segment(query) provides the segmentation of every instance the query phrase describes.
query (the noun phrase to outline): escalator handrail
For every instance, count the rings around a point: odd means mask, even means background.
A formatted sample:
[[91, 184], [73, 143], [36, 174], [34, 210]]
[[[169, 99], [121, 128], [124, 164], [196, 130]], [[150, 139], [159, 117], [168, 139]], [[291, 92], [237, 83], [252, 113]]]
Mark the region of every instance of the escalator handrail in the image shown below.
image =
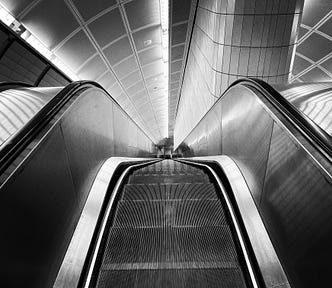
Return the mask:
[[[61, 109], [71, 98], [79, 92], [82, 92], [89, 88], [98, 88], [105, 92], [107, 96], [111, 98], [114, 103], [119, 106], [126, 115], [131, 118], [121, 107], [117, 101], [99, 84], [93, 81], [75, 81], [66, 86], [55, 96], [31, 119], [18, 131], [6, 140], [0, 147], [0, 173], [1, 175], [19, 154], [31, 141], [37, 134]], [[142, 132], [153, 142], [151, 138], [139, 127], [135, 121], [133, 121]], [[1, 89], [1, 82], [0, 87]]]
[[0, 82], [0, 93], [6, 90], [10, 89], [25, 88], [30, 88], [34, 86], [30, 84], [25, 82], [13, 81], [8, 81], [6, 82]]
[[[276, 108], [289, 120], [294, 123], [299, 127], [301, 132], [317, 149], [332, 158], [332, 137], [305, 114], [297, 108], [284, 97], [277, 91], [267, 83], [262, 80], [253, 78], [243, 78], [245, 79], [240, 79], [232, 83], [229, 88], [233, 87], [240, 84], [242, 85], [251, 87], [258, 91], [264, 97]], [[225, 95], [228, 90], [227, 91], [222, 95]]]
[[2, 174], [5, 170], [15, 158], [26, 146], [32, 139], [48, 121], [47, 120], [52, 118], [61, 108], [68, 98], [80, 90], [90, 85], [89, 82], [78, 81], [69, 84], [65, 87], [54, 97], [38, 112], [19, 130], [14, 134], [10, 137], [1, 145], [0, 156], [0, 174]]
[[315, 123], [305, 114], [299, 110], [293, 105], [277, 91], [267, 83], [262, 80], [254, 78], [243, 78], [235, 81], [228, 87], [210, 109], [205, 114], [198, 123], [194, 126], [186, 137], [181, 143], [183, 143], [188, 136], [192, 133], [205, 118], [214, 107], [220, 103], [227, 94], [229, 90], [238, 85], [241, 85], [245, 87], [252, 88], [261, 94], [264, 98], [296, 127], [314, 147], [329, 159], [332, 157], [332, 137], [325, 131]]

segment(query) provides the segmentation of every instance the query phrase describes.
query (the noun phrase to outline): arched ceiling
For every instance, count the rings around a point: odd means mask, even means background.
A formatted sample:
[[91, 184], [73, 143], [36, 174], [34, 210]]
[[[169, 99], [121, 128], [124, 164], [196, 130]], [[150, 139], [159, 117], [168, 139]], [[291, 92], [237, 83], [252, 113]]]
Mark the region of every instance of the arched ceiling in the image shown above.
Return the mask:
[[128, 113], [156, 142], [167, 135], [168, 123], [168, 82], [162, 52], [162, 37], [160, 7], [160, 0], [97, 0], [93, 1], [71, 0], [1, 0], [1, 2], [13, 15], [17, 19], [60, 59], [81, 79], [93, 80], [100, 83], [118, 102]]
[[[181, 90], [197, 0], [169, 0], [170, 11], [169, 16], [169, 72], [165, 68], [167, 64], [163, 58], [163, 53], [160, 5], [161, 0], [5, 0], [0, 0], [1, 4], [5, 7], [31, 32], [36, 36], [81, 79], [93, 80], [99, 82], [118, 102], [136, 122], [156, 142], [168, 135], [173, 135], [174, 121]], [[332, 0], [305, 0], [305, 4], [294, 61], [291, 82], [332, 81]]]

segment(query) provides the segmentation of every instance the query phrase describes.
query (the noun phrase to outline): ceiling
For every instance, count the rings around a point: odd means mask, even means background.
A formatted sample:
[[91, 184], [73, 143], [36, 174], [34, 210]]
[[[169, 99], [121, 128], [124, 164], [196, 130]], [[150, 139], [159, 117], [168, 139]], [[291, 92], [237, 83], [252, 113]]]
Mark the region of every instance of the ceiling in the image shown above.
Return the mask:
[[332, 81], [332, 0], [305, 0], [302, 22], [299, 31], [298, 42], [293, 66], [291, 82], [309, 82]]
[[79, 79], [93, 80], [100, 83], [138, 124], [144, 129], [155, 142], [167, 135], [168, 125], [168, 97], [167, 93], [168, 83], [162, 52], [162, 37], [160, 7], [160, 0], [129, 0], [125, 1], [113, 0], [84, 1], [79, 0], [1, 0], [2, 4], [31, 32], [40, 39], [43, 44], [68, 66], [72, 69]]
[[[93, 80], [99, 82], [156, 143], [167, 135], [173, 136], [175, 114], [179, 100], [191, 35], [197, 0], [169, 0], [170, 11], [169, 16], [169, 52], [168, 72], [166, 68], [167, 63], [163, 57], [162, 33], [160, 9], [160, 0], [13, 0], [0, 0], [3, 5], [31, 32], [36, 36], [81, 79]], [[332, 81], [332, 0], [305, 0], [304, 12], [299, 34], [291, 81], [296, 82], [319, 81]]]

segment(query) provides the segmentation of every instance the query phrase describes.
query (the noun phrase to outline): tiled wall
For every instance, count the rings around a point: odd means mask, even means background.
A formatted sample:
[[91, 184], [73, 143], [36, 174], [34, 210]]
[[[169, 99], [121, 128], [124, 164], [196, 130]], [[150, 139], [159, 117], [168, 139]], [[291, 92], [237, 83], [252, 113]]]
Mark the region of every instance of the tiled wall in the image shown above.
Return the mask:
[[242, 0], [200, 0], [198, 4], [189, 54], [175, 124], [175, 141], [179, 144], [198, 122], [229, 85], [239, 78], [248, 77], [260, 78], [270, 83], [282, 83], [287, 82], [290, 75], [291, 67], [298, 27], [301, 20], [303, 5], [303, 0], [281, 0], [277, 1], [267, 0], [246, 1]]

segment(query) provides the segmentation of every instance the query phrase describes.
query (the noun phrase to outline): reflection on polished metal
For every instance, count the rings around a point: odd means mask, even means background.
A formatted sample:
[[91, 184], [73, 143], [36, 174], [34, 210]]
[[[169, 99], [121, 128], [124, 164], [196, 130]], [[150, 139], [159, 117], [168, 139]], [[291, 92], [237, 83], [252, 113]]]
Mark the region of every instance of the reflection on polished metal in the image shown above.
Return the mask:
[[13, 135], [21, 128], [34, 116], [62, 89], [62, 87], [48, 88], [37, 88], [25, 88], [11, 89], [0, 92], [0, 146]]
[[256, 1], [241, 1], [213, 0], [209, 1], [198, 1], [198, 6], [188, 59], [175, 120], [174, 136], [177, 142], [181, 142], [220, 96], [237, 78], [250, 77], [260, 78], [270, 83], [286, 83], [290, 75], [292, 58], [295, 51], [295, 47], [303, 6], [303, 0], [288, 0], [272, 1], [268, 0]]
[[232, 212], [219, 190], [214, 184], [215, 180], [211, 175], [198, 168], [170, 160], [164, 161], [141, 168], [128, 175], [120, 187], [118, 201], [113, 204], [112, 215], [102, 227], [108, 227], [104, 232], [99, 234], [105, 246], [100, 252], [95, 250], [94, 259], [98, 257], [97, 266], [89, 271], [90, 278], [85, 287], [220, 287], [220, 282], [225, 287], [257, 287], [255, 279], [249, 276], [244, 257], [248, 256], [243, 251], [244, 246], [239, 245], [239, 235], [234, 230], [234, 218], [230, 216]]
[[285, 85], [273, 85], [276, 90], [296, 107], [305, 114], [311, 119], [332, 137], [332, 82], [323, 82], [321, 83], [301, 83]]
[[[136, 158], [112, 157], [105, 161], [105, 162], [100, 169], [93, 183], [79, 220], [63, 261], [57, 277], [53, 287], [72, 288], [77, 287], [92, 238], [94, 232], [96, 227], [98, 218], [111, 180], [116, 169], [125, 163], [147, 162], [149, 158]], [[114, 192], [112, 198], [114, 199], [116, 192]]]
[[[110, 156], [150, 157], [153, 152], [153, 145], [151, 141], [108, 94], [94, 85], [73, 95], [70, 99], [33, 139], [30, 143], [1, 176], [1, 194], [0, 224], [2, 228], [0, 251], [3, 259], [8, 259], [6, 266], [0, 269], [2, 285], [8, 287], [51, 287], [55, 280], [78, 220], [90, 191], [91, 186], [100, 167]], [[24, 245], [18, 245], [18, 239], [24, 239]]]
[[279, 287], [289, 288], [290, 285], [283, 269], [277, 255], [257, 208], [254, 200], [247, 185], [246, 181], [238, 167], [230, 157], [222, 155], [224, 156], [208, 156], [188, 158], [179, 161], [190, 161], [202, 163], [217, 163], [222, 169], [230, 184], [232, 190], [227, 192], [232, 194], [234, 197], [247, 233], [249, 237], [251, 246], [255, 255], [266, 288]]
[[[320, 145], [311, 140], [310, 135], [306, 133], [262, 94], [248, 85], [236, 85], [227, 91], [203, 118], [184, 141], [176, 144], [185, 156], [194, 156], [222, 154], [231, 157], [239, 168], [246, 182], [274, 246], [284, 270], [292, 287], [323, 287], [330, 283], [329, 274], [329, 260], [332, 256], [330, 245], [332, 237], [332, 222], [325, 219], [332, 219], [331, 200], [332, 186], [332, 157], [319, 149]], [[219, 119], [214, 124], [212, 119]]]

